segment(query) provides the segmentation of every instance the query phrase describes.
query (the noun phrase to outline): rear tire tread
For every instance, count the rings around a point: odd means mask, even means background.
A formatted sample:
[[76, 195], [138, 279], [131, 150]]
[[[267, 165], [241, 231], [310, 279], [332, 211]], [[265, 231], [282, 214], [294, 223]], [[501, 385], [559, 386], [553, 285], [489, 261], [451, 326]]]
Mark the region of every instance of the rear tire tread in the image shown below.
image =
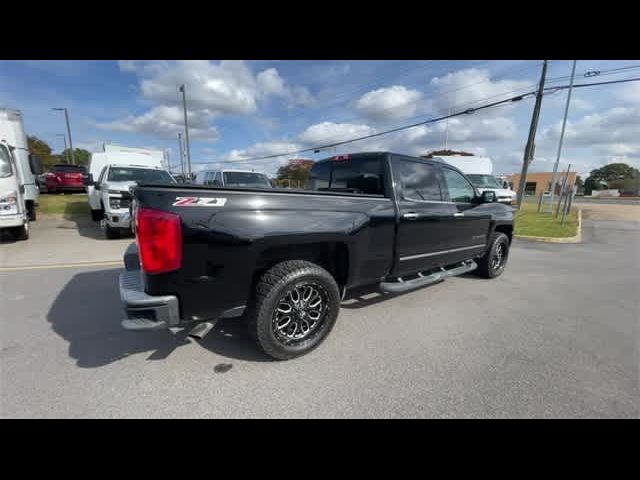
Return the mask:
[[[289, 260], [277, 264], [262, 275], [255, 288], [255, 292], [248, 309], [248, 320], [249, 332], [252, 337], [266, 354], [277, 360], [285, 360], [294, 358], [308, 353], [320, 345], [332, 329], [332, 324], [323, 337], [309, 348], [301, 352], [288, 352], [275, 346], [270, 338], [267, 338], [258, 325], [259, 317], [266, 303], [272, 300], [268, 295], [280, 284], [286, 284], [293, 280], [294, 275], [298, 277], [311, 274], [315, 274], [335, 284], [338, 297], [337, 305], [331, 305], [331, 309], [339, 310], [339, 289], [330, 273], [320, 266], [311, 262], [303, 260]], [[335, 320], [328, 319], [324, 321], [331, 321], [335, 324]]]

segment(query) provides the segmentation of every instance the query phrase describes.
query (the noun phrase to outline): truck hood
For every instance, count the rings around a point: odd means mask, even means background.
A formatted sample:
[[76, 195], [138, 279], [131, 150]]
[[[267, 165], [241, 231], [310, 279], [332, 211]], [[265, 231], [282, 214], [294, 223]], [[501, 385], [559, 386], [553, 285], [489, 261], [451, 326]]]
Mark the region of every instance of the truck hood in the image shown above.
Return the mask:
[[118, 191], [122, 192], [129, 193], [130, 187], [136, 186], [138, 182], [132, 181], [127, 181], [119, 182], [109, 181], [111, 182], [107, 182], [108, 191], [109, 190]]

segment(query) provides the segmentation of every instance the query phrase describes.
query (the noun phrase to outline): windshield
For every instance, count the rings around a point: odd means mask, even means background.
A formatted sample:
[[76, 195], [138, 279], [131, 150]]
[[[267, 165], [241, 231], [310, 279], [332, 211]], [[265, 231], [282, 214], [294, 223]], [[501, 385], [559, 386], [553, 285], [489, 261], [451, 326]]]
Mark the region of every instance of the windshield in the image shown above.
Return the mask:
[[271, 187], [271, 184], [265, 174], [246, 172], [224, 172], [224, 184], [234, 186], [261, 187]]
[[4, 145], [0, 145], [0, 178], [5, 178], [11, 176], [12, 172], [11, 163], [11, 159], [10, 154], [8, 150]]
[[478, 188], [503, 188], [503, 186], [494, 176], [490, 175], [469, 174], [467, 176], [471, 181], [474, 186]]
[[175, 181], [166, 171], [160, 170], [140, 168], [122, 167], [110, 167], [107, 181], [121, 182], [128, 181], [133, 181], [141, 183], [175, 183]]

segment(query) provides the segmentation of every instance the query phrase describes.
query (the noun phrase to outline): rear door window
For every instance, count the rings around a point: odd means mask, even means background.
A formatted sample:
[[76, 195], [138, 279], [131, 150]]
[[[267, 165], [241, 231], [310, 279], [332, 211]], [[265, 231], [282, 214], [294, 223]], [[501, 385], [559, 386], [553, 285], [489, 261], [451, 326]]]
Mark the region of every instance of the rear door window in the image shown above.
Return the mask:
[[399, 186], [401, 197], [406, 200], [429, 201], [443, 201], [437, 168], [431, 164], [424, 162], [404, 160], [395, 160], [393, 164], [394, 179]]

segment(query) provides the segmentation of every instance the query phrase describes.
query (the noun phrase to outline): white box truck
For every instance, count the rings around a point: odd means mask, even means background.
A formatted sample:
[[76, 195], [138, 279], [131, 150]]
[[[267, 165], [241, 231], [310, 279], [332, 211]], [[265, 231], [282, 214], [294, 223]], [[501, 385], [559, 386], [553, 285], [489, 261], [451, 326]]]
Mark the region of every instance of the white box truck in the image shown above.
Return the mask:
[[509, 204], [515, 203], [517, 196], [516, 192], [505, 187], [503, 183], [493, 175], [493, 163], [491, 158], [487, 157], [460, 155], [442, 155], [440, 156], [434, 156], [433, 158], [454, 166], [466, 174], [473, 184], [481, 193], [486, 190], [494, 191], [498, 202]]
[[17, 172], [23, 189], [23, 195], [26, 206], [27, 213], [30, 221], [36, 221], [36, 208], [39, 197], [39, 190], [36, 179], [37, 175], [42, 174], [42, 167], [41, 162], [37, 158], [30, 155], [24, 126], [22, 113], [17, 109], [0, 108], [0, 142], [4, 141], [8, 146], [12, 148], [15, 159]]
[[119, 152], [138, 153], [151, 156], [152, 158], [156, 159], [159, 165], [168, 170], [168, 161], [167, 156], [165, 151], [156, 149], [143, 148], [135, 147], [131, 147], [114, 144], [108, 144], [104, 143], [103, 146], [103, 152]]
[[0, 234], [8, 229], [16, 240], [25, 240], [29, 238], [29, 220], [24, 197], [24, 187], [14, 153], [15, 149], [9, 147], [6, 142], [0, 140]]

